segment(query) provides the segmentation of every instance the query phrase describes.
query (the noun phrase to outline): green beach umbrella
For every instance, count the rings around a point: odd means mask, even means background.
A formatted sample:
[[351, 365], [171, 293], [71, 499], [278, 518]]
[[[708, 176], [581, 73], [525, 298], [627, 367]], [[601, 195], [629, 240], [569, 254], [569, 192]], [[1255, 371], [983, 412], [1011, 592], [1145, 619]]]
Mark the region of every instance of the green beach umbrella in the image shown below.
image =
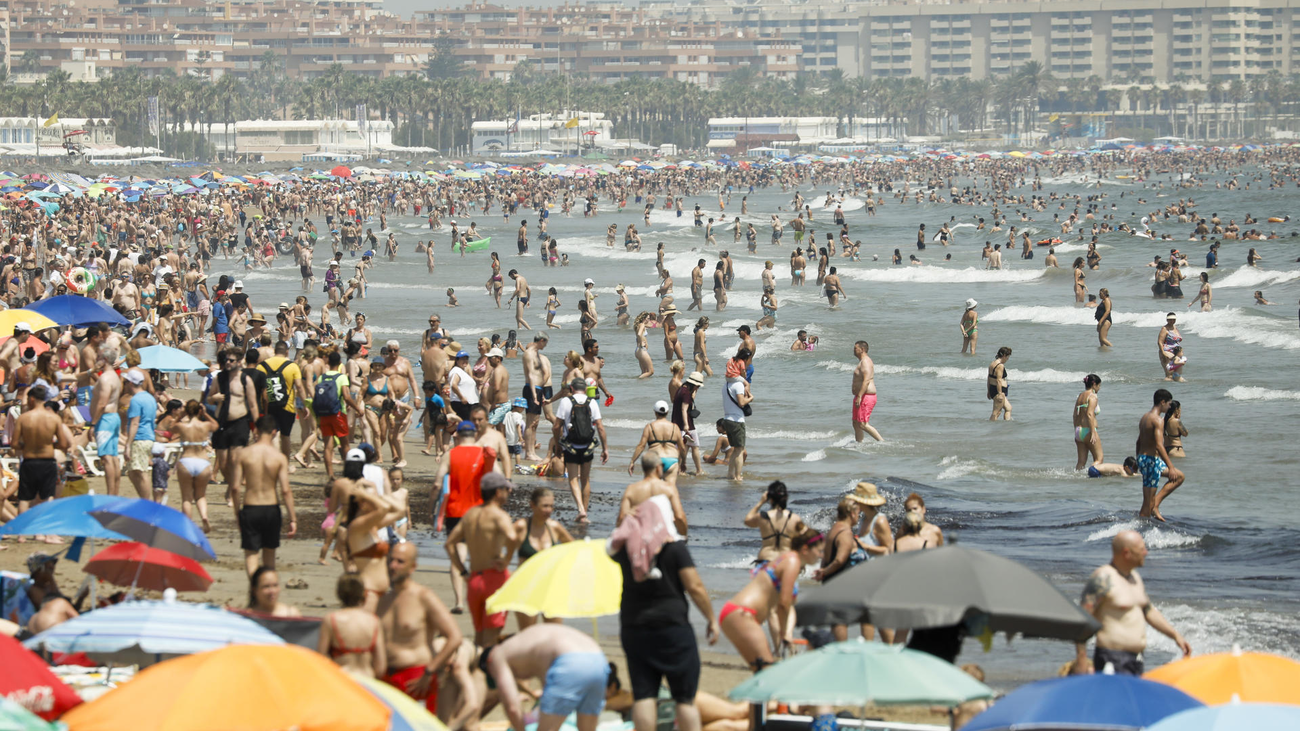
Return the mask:
[[970, 700], [992, 698], [993, 691], [953, 665], [929, 654], [897, 646], [858, 640], [834, 643], [816, 651], [800, 654], [765, 669], [732, 690], [729, 695], [732, 700], [761, 703], [773, 700], [795, 704], [813, 704], [855, 706], [870, 704], [879, 705], [934, 705], [955, 706]]
[[53, 724], [42, 719], [17, 703], [0, 695], [0, 731], [54, 731], [67, 728], [61, 724]]

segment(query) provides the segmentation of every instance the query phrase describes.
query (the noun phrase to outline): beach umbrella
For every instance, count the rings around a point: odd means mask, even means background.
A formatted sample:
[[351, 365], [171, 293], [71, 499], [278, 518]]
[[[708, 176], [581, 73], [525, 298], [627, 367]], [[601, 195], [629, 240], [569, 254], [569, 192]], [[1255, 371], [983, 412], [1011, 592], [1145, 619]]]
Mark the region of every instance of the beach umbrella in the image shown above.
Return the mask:
[[487, 612], [515, 611], [530, 615], [544, 614], [554, 618], [591, 618], [619, 613], [622, 588], [621, 567], [606, 554], [604, 541], [585, 539], [553, 546], [539, 553], [518, 568], [502, 587], [487, 600]]
[[1256, 703], [1235, 703], [1224, 705], [1191, 709], [1171, 715], [1148, 727], [1146, 731], [1293, 731], [1300, 727], [1300, 709], [1293, 705]]
[[49, 722], [32, 713], [18, 703], [0, 696], [0, 731], [60, 731], [63, 727]]
[[429, 713], [424, 704], [413, 699], [400, 690], [389, 684], [373, 678], [357, 676], [353, 678], [389, 708], [391, 712], [389, 731], [447, 731], [447, 727], [435, 716]]
[[388, 731], [391, 711], [380, 701], [325, 656], [297, 646], [235, 646], [166, 661], [140, 672], [135, 678], [95, 700], [74, 709], [61, 719], [73, 731], [284, 731]]
[[10, 535], [15, 536], [47, 535], [114, 540], [128, 540], [127, 536], [106, 528], [89, 514], [94, 511], [126, 498], [101, 495], [79, 495], [45, 502], [33, 507], [13, 520], [0, 527], [0, 536]]
[[884, 556], [851, 568], [829, 583], [807, 590], [800, 599], [797, 618], [799, 625], [853, 624], [868, 623], [886, 627], [919, 629], [955, 626], [970, 618], [980, 618], [992, 632], [1022, 633], [1027, 636], [1084, 641], [1099, 629], [1097, 621], [1035, 572], [1017, 562], [979, 550], [948, 545], [941, 548]]
[[70, 325], [77, 327], [103, 322], [112, 325], [131, 325], [129, 321], [101, 301], [77, 295], [61, 295], [31, 303], [26, 309], [40, 314], [61, 325]]
[[346, 166], [340, 165], [334, 168], [330, 171], [330, 175], [344, 178], [348, 178], [352, 177], [353, 171]]
[[35, 651], [74, 653], [83, 652], [92, 657], [121, 664], [145, 664], [159, 662], [164, 656], [189, 655], [233, 645], [283, 645], [284, 640], [255, 622], [215, 606], [165, 601], [132, 601], [89, 612], [55, 626], [25, 641], [23, 646]]
[[138, 351], [141, 358], [140, 368], [171, 372], [191, 372], [207, 367], [204, 363], [189, 353], [175, 348], [161, 345], [142, 348]]
[[1095, 674], [1050, 679], [1022, 686], [1001, 699], [963, 727], [963, 731], [1012, 731], [1018, 729], [1065, 730], [1094, 729], [1101, 731], [1137, 731], [1173, 714], [1204, 705], [1194, 698], [1174, 688], [1130, 676]]
[[729, 695], [732, 700], [759, 703], [773, 701], [802, 704], [849, 705], [880, 705], [903, 704], [956, 706], [967, 701], [994, 697], [992, 690], [955, 666], [927, 653], [892, 645], [855, 639], [831, 644], [816, 651], [799, 654], [764, 669], [734, 688]]
[[162, 549], [153, 548], [137, 542], [122, 542], [99, 552], [87, 562], [84, 572], [115, 585], [159, 591], [171, 588], [181, 591], [206, 591], [212, 583], [212, 578], [198, 562]]
[[11, 309], [0, 312], [0, 337], [11, 337], [14, 333], [14, 325], [20, 322], [25, 323], [35, 332], [49, 328], [55, 328], [60, 325], [39, 312], [23, 309]]
[[159, 548], [199, 561], [215, 559], [215, 553], [203, 531], [181, 512], [150, 500], [125, 498], [118, 502], [109, 504], [90, 514], [105, 527], [154, 548]]
[[1172, 662], [1145, 674], [1143, 678], [1175, 687], [1210, 705], [1221, 705], [1235, 700], [1250, 703], [1276, 703], [1300, 705], [1300, 663], [1277, 655], [1261, 653], [1243, 653], [1239, 647], [1234, 646], [1231, 652], [1202, 655]]
[[[39, 657], [12, 638], [0, 634], [0, 699], [17, 704], [27, 711], [47, 721], [52, 721], [71, 708], [82, 703], [81, 698], [50, 671], [49, 666]], [[0, 729], [9, 728], [3, 719], [7, 714], [0, 708]]]

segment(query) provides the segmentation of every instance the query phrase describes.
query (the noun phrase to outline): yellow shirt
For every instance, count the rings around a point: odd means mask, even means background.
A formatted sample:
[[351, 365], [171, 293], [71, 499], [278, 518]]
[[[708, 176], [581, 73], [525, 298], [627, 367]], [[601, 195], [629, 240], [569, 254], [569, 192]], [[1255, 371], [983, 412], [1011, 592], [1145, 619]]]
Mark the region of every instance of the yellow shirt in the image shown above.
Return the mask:
[[[283, 380], [285, 402], [283, 409], [290, 413], [296, 413], [296, 400], [295, 383], [303, 377], [296, 363], [290, 362], [280, 374]], [[258, 369], [269, 377], [289, 359], [281, 356], [272, 356], [258, 365]], [[267, 397], [268, 403], [278, 400], [275, 394], [270, 393], [269, 385]]]

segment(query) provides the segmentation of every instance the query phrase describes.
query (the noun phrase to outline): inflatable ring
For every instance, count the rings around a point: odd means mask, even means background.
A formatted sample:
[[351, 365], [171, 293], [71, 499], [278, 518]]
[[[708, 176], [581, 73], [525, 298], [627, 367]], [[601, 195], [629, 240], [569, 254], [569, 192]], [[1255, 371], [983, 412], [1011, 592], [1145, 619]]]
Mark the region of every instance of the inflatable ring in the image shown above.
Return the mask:
[[1287, 219], [1280, 217], [1270, 217], [1267, 219], [1269, 223], [1282, 223], [1287, 221]]
[[94, 275], [83, 267], [76, 267], [68, 272], [66, 280], [70, 289], [77, 294], [85, 294], [92, 290], [96, 283], [96, 279]]

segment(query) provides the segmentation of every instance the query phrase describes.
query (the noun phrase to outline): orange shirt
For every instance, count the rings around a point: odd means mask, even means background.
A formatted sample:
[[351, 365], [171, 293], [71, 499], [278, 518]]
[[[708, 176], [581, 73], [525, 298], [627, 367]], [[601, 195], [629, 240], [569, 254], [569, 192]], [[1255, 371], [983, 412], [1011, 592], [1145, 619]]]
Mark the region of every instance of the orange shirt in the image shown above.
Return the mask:
[[462, 518], [469, 509], [482, 504], [480, 481], [482, 476], [492, 470], [497, 457], [494, 449], [475, 445], [460, 445], [452, 448], [449, 455], [449, 492], [444, 517], [453, 518]]

